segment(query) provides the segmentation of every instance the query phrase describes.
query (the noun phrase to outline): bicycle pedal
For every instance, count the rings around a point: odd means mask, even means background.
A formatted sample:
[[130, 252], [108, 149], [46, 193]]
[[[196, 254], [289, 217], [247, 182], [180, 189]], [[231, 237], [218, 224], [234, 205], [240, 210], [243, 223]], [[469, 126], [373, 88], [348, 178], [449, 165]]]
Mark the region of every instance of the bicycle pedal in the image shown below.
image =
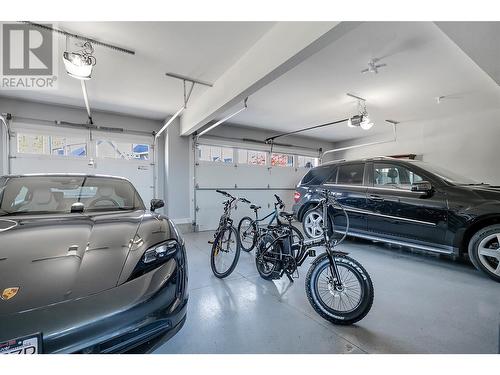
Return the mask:
[[208, 243], [210, 244], [214, 244], [214, 240], [209, 240]]
[[314, 249], [310, 249], [309, 251], [308, 249], [308, 256], [311, 257], [316, 257], [316, 251]]

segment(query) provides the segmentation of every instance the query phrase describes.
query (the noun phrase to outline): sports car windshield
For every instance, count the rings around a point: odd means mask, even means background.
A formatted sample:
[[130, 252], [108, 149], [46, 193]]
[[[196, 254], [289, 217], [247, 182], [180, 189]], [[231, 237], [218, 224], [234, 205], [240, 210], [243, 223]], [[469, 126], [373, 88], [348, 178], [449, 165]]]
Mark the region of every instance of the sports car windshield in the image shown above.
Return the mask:
[[144, 209], [143, 202], [134, 188], [128, 181], [114, 178], [96, 177], [50, 176], [22, 176], [18, 177], [0, 177], [0, 216], [12, 215], [35, 214], [70, 213], [73, 203], [82, 203], [86, 211], [114, 211]]

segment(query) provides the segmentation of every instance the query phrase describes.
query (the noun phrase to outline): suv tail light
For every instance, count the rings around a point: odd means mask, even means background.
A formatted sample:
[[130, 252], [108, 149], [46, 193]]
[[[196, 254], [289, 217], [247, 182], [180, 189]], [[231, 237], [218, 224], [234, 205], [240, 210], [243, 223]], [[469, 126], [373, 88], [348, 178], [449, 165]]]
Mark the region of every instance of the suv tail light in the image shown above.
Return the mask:
[[299, 199], [300, 201], [301, 196], [300, 192], [296, 191], [295, 191], [294, 195], [294, 199], [295, 203], [298, 203]]

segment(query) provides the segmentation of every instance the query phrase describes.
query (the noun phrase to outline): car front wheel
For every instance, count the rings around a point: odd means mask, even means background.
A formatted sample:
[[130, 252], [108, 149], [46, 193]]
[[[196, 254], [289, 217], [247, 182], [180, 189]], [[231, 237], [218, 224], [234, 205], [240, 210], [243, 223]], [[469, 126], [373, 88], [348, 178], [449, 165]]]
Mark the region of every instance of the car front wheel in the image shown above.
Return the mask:
[[498, 282], [500, 282], [500, 225], [492, 225], [481, 229], [474, 234], [469, 243], [468, 252], [470, 260], [477, 269], [486, 273], [489, 277]]

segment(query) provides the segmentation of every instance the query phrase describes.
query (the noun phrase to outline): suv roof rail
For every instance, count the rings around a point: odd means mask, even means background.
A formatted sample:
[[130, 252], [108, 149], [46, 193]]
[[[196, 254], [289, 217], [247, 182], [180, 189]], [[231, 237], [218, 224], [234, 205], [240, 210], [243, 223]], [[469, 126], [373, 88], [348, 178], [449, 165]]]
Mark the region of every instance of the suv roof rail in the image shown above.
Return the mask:
[[346, 161], [346, 159], [336, 159], [338, 160], [333, 160], [326, 162], [325, 162], [319, 165], [326, 165], [342, 162]]
[[377, 156], [373, 157], [373, 159], [394, 159], [393, 157], [387, 156]]

